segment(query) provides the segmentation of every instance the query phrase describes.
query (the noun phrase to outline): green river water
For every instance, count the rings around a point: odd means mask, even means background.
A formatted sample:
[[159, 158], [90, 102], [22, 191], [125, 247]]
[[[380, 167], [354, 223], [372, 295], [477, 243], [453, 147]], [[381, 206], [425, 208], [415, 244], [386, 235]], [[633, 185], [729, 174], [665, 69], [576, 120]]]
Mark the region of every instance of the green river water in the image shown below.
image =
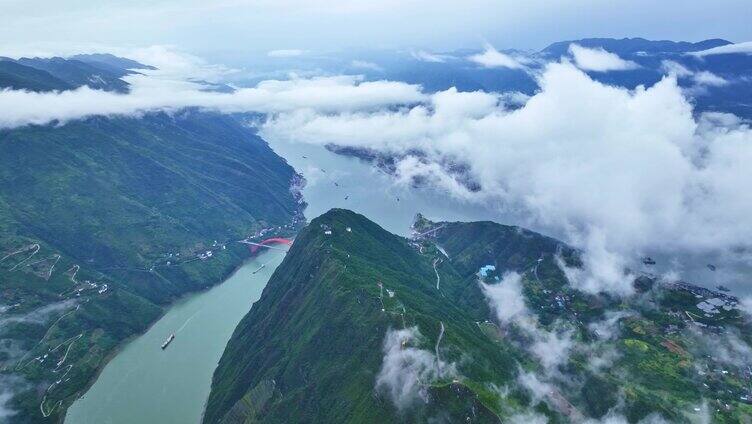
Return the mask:
[[[209, 391], [213, 370], [238, 321], [259, 297], [270, 275], [283, 258], [284, 252], [270, 250], [249, 261], [221, 284], [205, 292], [196, 294], [178, 302], [144, 334], [127, 344], [105, 368], [91, 389], [69, 409], [66, 419], [67, 423], [114, 424], [119, 423], [194, 423], [199, 421]], [[162, 351], [161, 345], [172, 332], [176, 338]], [[263, 263], [267, 265], [254, 274]]]

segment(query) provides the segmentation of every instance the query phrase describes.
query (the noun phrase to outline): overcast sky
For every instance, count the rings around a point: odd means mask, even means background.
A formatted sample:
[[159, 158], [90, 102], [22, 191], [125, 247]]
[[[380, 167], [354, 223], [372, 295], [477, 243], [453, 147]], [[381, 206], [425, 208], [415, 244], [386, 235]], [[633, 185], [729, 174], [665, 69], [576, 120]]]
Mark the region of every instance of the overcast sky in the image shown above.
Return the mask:
[[640, 0], [571, 0], [555, 2], [534, 0], [524, 2], [503, 0], [222, 0], [215, 1], [194, 0], [0, 0], [0, 53], [53, 53], [114, 47], [140, 47], [157, 44], [171, 45], [216, 61], [233, 62], [241, 55], [254, 55], [277, 49], [300, 49], [312, 51], [333, 51], [352, 48], [424, 48], [440, 50], [480, 46], [485, 40], [500, 48], [538, 49], [554, 41], [596, 36], [611, 37], [629, 37], [640, 36], [653, 39], [696, 40], [718, 37], [738, 42], [752, 39], [749, 18], [752, 14], [752, 3], [748, 0], [719, 0], [714, 2], [677, 0], [654, 1]]

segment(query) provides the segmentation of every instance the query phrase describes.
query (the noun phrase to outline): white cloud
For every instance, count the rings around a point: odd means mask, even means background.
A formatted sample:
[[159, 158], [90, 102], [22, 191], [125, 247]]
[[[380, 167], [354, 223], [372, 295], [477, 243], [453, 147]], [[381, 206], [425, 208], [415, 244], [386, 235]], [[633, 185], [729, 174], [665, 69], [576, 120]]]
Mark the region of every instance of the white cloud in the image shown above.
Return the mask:
[[353, 60], [350, 64], [351, 66], [355, 68], [368, 70], [375, 71], [383, 71], [382, 67], [374, 63], [366, 61], [358, 60]]
[[618, 323], [624, 318], [633, 315], [633, 312], [619, 311], [608, 311], [605, 315], [604, 319], [600, 321], [594, 321], [588, 325], [589, 330], [595, 333], [599, 340], [612, 340], [618, 337], [620, 328]]
[[[424, 103], [408, 108], [327, 115], [300, 111], [276, 116], [262, 129], [265, 137], [371, 148], [386, 153], [407, 154], [411, 149], [425, 152], [420, 161], [409, 157], [397, 165], [397, 179], [421, 175], [427, 182], [467, 200], [501, 205], [506, 209], [526, 211], [524, 225], [546, 231], [586, 251], [584, 272], [572, 276], [577, 286], [589, 291], [604, 290], [624, 294], [632, 292], [623, 268], [648, 249], [674, 255], [690, 252], [730, 251], [737, 247], [751, 246], [752, 234], [752, 192], [739, 190], [739, 182], [752, 180], [752, 132], [742, 121], [718, 120], [715, 113], [694, 118], [692, 108], [673, 77], [667, 77], [651, 87], [632, 90], [600, 84], [570, 64], [557, 63], [546, 66], [539, 79], [540, 91], [515, 110], [507, 109], [498, 95], [480, 92], [466, 93], [449, 90], [431, 95]], [[468, 165], [470, 177], [481, 184], [481, 191], [470, 192], [442, 168], [447, 159]]]
[[711, 72], [707, 71], [702, 71], [694, 74], [693, 78], [696, 83], [700, 85], [707, 86], [712, 86], [717, 87], [727, 85], [729, 81]]
[[683, 65], [675, 61], [669, 60], [664, 60], [661, 64], [661, 69], [667, 74], [676, 77], [680, 78], [692, 76], [694, 73]]
[[631, 295], [634, 291], [631, 283], [636, 277], [626, 271], [628, 263], [625, 257], [609, 249], [606, 243], [606, 236], [603, 230], [592, 226], [587, 232], [584, 240], [578, 240], [577, 244], [585, 248], [587, 254], [582, 258], [584, 263], [582, 268], [567, 267], [561, 259], [557, 258], [558, 264], [573, 287], [587, 293], [596, 294], [603, 291], [622, 295]]
[[507, 324], [515, 319], [525, 315], [528, 313], [524, 297], [522, 292], [521, 277], [518, 273], [512, 272], [503, 276], [502, 280], [498, 283], [489, 285], [490, 284], [480, 283], [483, 292], [496, 315], [497, 320], [503, 324]]
[[43, 324], [50, 319], [51, 315], [66, 310], [70, 310], [75, 307], [78, 302], [76, 299], [69, 299], [54, 303], [48, 304], [37, 308], [22, 315], [12, 315], [0, 319], [0, 330], [2, 330], [4, 326], [10, 323], [23, 323]]
[[621, 353], [612, 345], [596, 343], [595, 345], [583, 345], [577, 346], [577, 350], [586, 354], [589, 359], [586, 367], [593, 373], [599, 373], [612, 368], [617, 360], [621, 357]]
[[719, 363], [743, 369], [752, 361], [752, 348], [736, 333], [732, 331], [728, 331], [722, 334], [704, 333], [696, 330], [691, 333], [693, 340], [687, 344], [690, 351], [693, 355], [712, 355]]
[[[543, 380], [535, 373], [520, 371], [517, 380], [518, 384], [530, 394], [532, 399], [532, 406], [541, 402], [557, 403], [557, 399], [561, 397], [558, 390], [555, 385], [545, 380]], [[598, 419], [590, 418], [585, 419], [575, 410], [573, 416], [570, 416], [574, 422], [580, 422], [583, 424], [625, 424], [629, 423], [626, 417], [618, 413], [618, 407], [616, 407], [604, 416]], [[522, 414], [517, 414], [509, 420], [513, 423], [539, 423], [544, 424], [548, 422], [545, 416], [532, 412], [527, 412]], [[668, 424], [668, 422], [657, 413], [653, 413], [638, 421], [638, 424]], [[706, 405], [700, 413], [700, 422], [705, 423], [708, 417]], [[580, 418], [575, 418], [578, 414]]]
[[483, 53], [473, 55], [468, 57], [468, 60], [487, 68], [498, 68], [521, 69], [525, 68], [523, 62], [524, 60], [520, 58], [516, 58], [504, 53], [500, 52], [489, 44], [487, 44]]
[[739, 306], [741, 311], [747, 315], [751, 320], [752, 318], [752, 296], [748, 296], [746, 297], [741, 299], [740, 302]]
[[411, 56], [415, 59], [419, 61], [435, 63], [444, 63], [449, 60], [454, 58], [452, 56], [443, 54], [434, 53], [422, 50], [411, 52]]
[[689, 55], [694, 56], [699, 58], [711, 55], [730, 54], [752, 54], [752, 41], [748, 41], [750, 42], [745, 42], [725, 45], [716, 47], [709, 49], [701, 51], [688, 53]]
[[536, 374], [529, 372], [524, 372], [520, 371], [517, 381], [521, 386], [529, 391], [533, 399], [533, 404], [538, 403], [546, 399], [554, 390], [554, 386], [547, 382], [541, 380]]
[[611, 342], [619, 337], [620, 329], [619, 323], [624, 318], [636, 314], [632, 311], [608, 311], [602, 320], [593, 322], [588, 325], [588, 329], [596, 335], [597, 339], [591, 343], [579, 343], [575, 345], [574, 349], [589, 359], [586, 367], [593, 373], [599, 373], [606, 369], [612, 368], [615, 361], [621, 357], [620, 353]]
[[549, 331], [539, 330], [533, 333], [535, 335], [535, 339], [529, 349], [538, 359], [541, 365], [546, 369], [549, 374], [553, 373], [558, 367], [568, 361], [570, 352], [574, 346], [572, 338], [573, 334], [571, 330], [555, 331]]
[[606, 51], [602, 48], [588, 48], [575, 44], [570, 44], [569, 51], [572, 55], [575, 63], [579, 68], [586, 71], [601, 72], [630, 70], [640, 67], [634, 62], [621, 59], [618, 55]]
[[455, 364], [449, 364], [439, 360], [432, 352], [414, 347], [421, 337], [417, 327], [413, 327], [400, 330], [388, 329], [384, 342], [384, 355], [382, 365], [376, 379], [376, 389], [387, 394], [396, 407], [400, 410], [404, 410], [427, 396], [426, 385], [438, 378], [452, 377], [457, 375]]
[[295, 110], [310, 110], [323, 113], [350, 112], [421, 101], [425, 98], [419, 87], [402, 83], [385, 81], [364, 82], [358, 77], [346, 76], [264, 81], [252, 88], [241, 88], [232, 93], [203, 92], [200, 85], [177, 79], [163, 78], [158, 75], [133, 75], [125, 78], [131, 83], [131, 93], [126, 95], [82, 87], [72, 91], [39, 93], [15, 90], [0, 90], [0, 110], [5, 111], [0, 117], [0, 128], [9, 128], [31, 124], [45, 124], [55, 121], [63, 122], [95, 115], [135, 115], [149, 111], [164, 110], [168, 111], [188, 107], [196, 107], [225, 112], [259, 112], [268, 113], [289, 112]]
[[214, 83], [241, 71], [226, 66], [207, 63], [204, 59], [179, 50], [173, 46], [163, 45], [157, 45], [144, 48], [140, 48], [128, 51], [126, 56], [141, 63], [153, 66], [158, 69], [149, 71], [139, 70], [139, 72], [161, 78], [205, 80]]
[[703, 400], [699, 405], [693, 408], [693, 410], [698, 409], [700, 410], [696, 412], [694, 414], [696, 420], [693, 421], [698, 424], [712, 424], [712, 419], [713, 413], [706, 400]]
[[498, 322], [504, 326], [514, 324], [531, 339], [524, 347], [535, 356], [548, 375], [555, 373], [557, 368], [568, 360], [570, 352], [574, 346], [571, 329], [556, 329], [549, 331], [540, 326], [535, 315], [531, 314], [525, 303], [522, 284], [522, 278], [517, 272], [511, 272], [504, 275], [499, 283], [487, 284], [480, 282], [481, 288], [490, 307], [495, 314]]
[[281, 58], [285, 58], [298, 57], [306, 54], [306, 50], [296, 49], [281, 49], [277, 50], [273, 50], [266, 53], [268, 57]]
[[702, 95], [707, 93], [707, 87], [719, 87], [727, 85], [731, 82], [709, 71], [692, 71], [681, 64], [677, 62], [669, 60], [664, 60], [660, 68], [669, 75], [678, 79], [690, 79], [694, 84], [685, 91], [689, 95]]
[[510, 417], [508, 421], [512, 424], [548, 424], [548, 418], [544, 415], [532, 412], [526, 412], [528, 413], [516, 414]]
[[11, 422], [11, 418], [19, 412], [11, 408], [9, 404], [15, 395], [30, 388], [28, 382], [19, 376], [5, 374], [0, 376], [0, 423]]

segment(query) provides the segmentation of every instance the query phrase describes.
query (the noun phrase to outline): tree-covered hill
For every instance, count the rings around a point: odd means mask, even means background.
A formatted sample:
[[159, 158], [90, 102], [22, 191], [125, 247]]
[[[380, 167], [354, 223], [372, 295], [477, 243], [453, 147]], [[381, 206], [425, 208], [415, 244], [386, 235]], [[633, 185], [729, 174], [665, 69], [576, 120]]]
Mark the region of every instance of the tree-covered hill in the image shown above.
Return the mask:
[[183, 294], [215, 285], [242, 263], [247, 256], [247, 248], [236, 241], [267, 227], [291, 232], [300, 217], [302, 202], [292, 187], [299, 176], [256, 135], [233, 117], [197, 111], [185, 111], [173, 114], [149, 114], [141, 117], [95, 118], [60, 125], [32, 126], [0, 131], [0, 385], [15, 423], [60, 421], [68, 405], [83, 393], [107, 358], [123, 340], [141, 332], [162, 313], [163, 307]]
[[[581, 422], [587, 419], [621, 419], [631, 422], [660, 418], [678, 423], [712, 418], [716, 422], [749, 422], [752, 412], [748, 402], [750, 377], [742, 347], [750, 344], [750, 327], [740, 314], [734, 297], [678, 282], [661, 282], [644, 275], [634, 279], [635, 294], [624, 298], [580, 292], [570, 281], [579, 270], [579, 252], [553, 239], [523, 229], [488, 222], [466, 223], [436, 223], [418, 216], [412, 241], [390, 234], [366, 218], [347, 210], [332, 210], [312, 221], [299, 235], [289, 253], [270, 280], [260, 299], [237, 327], [216, 369], [204, 419], [205, 423], [294, 422], [545, 422]], [[717, 353], [719, 349], [737, 349], [733, 355]], [[716, 304], [714, 313], [702, 303]]]
[[[441, 290], [436, 290], [436, 277], [430, 256], [422, 255], [403, 239], [387, 232], [363, 216], [344, 210], [333, 210], [314, 220], [299, 234], [292, 248], [265, 288], [261, 298], [238, 326], [217, 368], [204, 422], [394, 422], [399, 416], [408, 421], [422, 422], [432, 417], [445, 416], [462, 421], [467, 414], [476, 413], [479, 421], [494, 422], [493, 407], [476, 398], [475, 392], [488, 396], [488, 387], [453, 383], [452, 362], [460, 361], [464, 353], [484, 359], [475, 366], [471, 364], [466, 372], [479, 380], [509, 380], [514, 369], [515, 355], [507, 349], [500, 349], [484, 335], [475, 322], [487, 311], [481, 297], [476, 297], [472, 308], [459, 307], [450, 295], [456, 287], [469, 283], [449, 266], [441, 267]], [[416, 328], [416, 348], [434, 346], [438, 339], [442, 322], [446, 329], [439, 349], [446, 371], [436, 373], [436, 380], [425, 387], [425, 407], [399, 412], [385, 396], [375, 396], [373, 389], [382, 359], [385, 333], [402, 328]]]

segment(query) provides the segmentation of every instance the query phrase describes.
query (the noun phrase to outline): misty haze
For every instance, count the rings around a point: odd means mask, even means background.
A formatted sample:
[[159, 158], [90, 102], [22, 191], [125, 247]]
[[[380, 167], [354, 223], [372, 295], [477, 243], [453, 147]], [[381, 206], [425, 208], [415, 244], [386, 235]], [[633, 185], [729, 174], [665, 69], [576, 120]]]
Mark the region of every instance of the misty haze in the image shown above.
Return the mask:
[[695, 2], [495, 1], [231, 0], [90, 1], [0, 0], [0, 423], [46, 424], [441, 423], [581, 424], [752, 423], [752, 58], [752, 4], [746, 1]]

